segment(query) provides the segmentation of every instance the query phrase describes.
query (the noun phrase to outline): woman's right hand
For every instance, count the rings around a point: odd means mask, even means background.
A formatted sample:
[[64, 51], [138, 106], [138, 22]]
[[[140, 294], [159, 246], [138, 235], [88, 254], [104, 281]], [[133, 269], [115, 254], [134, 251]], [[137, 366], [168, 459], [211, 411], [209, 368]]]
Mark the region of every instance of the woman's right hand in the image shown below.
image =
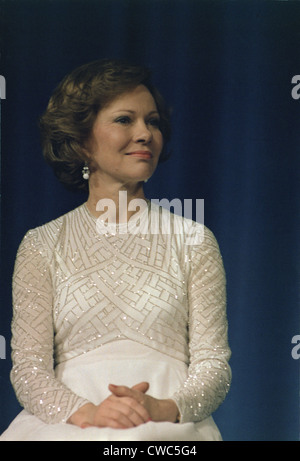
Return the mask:
[[[150, 416], [144, 406], [135, 399], [128, 397], [118, 397], [112, 394], [98, 405], [90, 403], [84, 405], [71, 415], [67, 422], [78, 426], [84, 428], [96, 426], [97, 427], [109, 427], [118, 429], [131, 428], [145, 423], [150, 420]], [[144, 393], [148, 390], [149, 386], [148, 383], [140, 383], [132, 388]]]

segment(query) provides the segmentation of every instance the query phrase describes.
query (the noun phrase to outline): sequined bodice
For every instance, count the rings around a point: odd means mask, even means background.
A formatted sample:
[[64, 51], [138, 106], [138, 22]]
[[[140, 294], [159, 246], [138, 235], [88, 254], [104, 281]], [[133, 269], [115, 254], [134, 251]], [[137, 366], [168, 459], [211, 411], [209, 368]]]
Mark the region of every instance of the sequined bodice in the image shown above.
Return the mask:
[[[55, 378], [52, 356], [57, 364], [116, 340], [129, 339], [150, 347], [189, 364], [189, 377], [183, 388], [173, 396], [179, 407], [184, 421], [198, 420], [209, 415], [224, 397], [228, 389], [230, 378], [230, 370], [227, 363], [230, 353], [227, 343], [227, 326], [225, 310], [225, 282], [222, 262], [216, 242], [212, 234], [206, 228], [203, 242], [199, 245], [185, 245], [184, 233], [123, 232], [99, 232], [96, 227], [96, 219], [91, 216], [86, 206], [83, 205], [58, 219], [31, 231], [26, 235], [19, 249], [14, 276], [13, 364], [12, 379], [18, 398], [24, 407], [47, 422], [52, 423], [64, 420], [85, 402], [81, 397], [74, 394]], [[150, 212], [162, 213], [158, 206]], [[172, 217], [181, 223], [184, 218]]]
[[188, 361], [187, 334], [187, 313], [185, 285], [186, 276], [182, 271], [180, 261], [175, 248], [170, 245], [170, 237], [161, 242], [158, 235], [109, 232], [102, 234], [96, 230], [96, 221], [88, 213], [84, 207], [85, 219], [71, 221], [75, 216], [69, 214], [61, 228], [59, 237], [55, 243], [52, 276], [54, 283], [54, 313], [56, 362], [60, 362], [116, 339], [130, 339], [150, 346], [182, 360]]

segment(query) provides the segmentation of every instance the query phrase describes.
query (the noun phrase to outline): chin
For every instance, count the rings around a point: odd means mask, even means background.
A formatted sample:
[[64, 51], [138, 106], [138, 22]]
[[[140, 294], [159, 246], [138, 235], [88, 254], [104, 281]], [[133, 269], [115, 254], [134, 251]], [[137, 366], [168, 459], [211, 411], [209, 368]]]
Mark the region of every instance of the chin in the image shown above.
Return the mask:
[[127, 181], [125, 180], [127, 183], [134, 183], [138, 184], [146, 182], [151, 178], [154, 173], [154, 171], [153, 170], [149, 171], [149, 169], [146, 173], [144, 170], [141, 174], [132, 175], [131, 177], [128, 177]]
[[151, 178], [152, 174], [148, 174], [146, 175], [142, 175], [137, 178], [135, 178], [129, 179], [130, 182], [134, 182], [137, 183], [137, 184], [146, 182]]

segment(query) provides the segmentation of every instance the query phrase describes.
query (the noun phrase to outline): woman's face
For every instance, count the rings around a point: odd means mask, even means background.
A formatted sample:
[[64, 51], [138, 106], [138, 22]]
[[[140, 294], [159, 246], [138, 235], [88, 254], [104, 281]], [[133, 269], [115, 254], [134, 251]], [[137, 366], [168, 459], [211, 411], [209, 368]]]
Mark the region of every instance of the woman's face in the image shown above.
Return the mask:
[[140, 85], [133, 90], [118, 97], [101, 110], [98, 114], [94, 124], [90, 141], [87, 146], [91, 160], [91, 180], [97, 176], [99, 180], [121, 184], [141, 182], [149, 178], [153, 173], [157, 165], [163, 146], [163, 137], [159, 127], [159, 114], [154, 100], [148, 89], [144, 85]]

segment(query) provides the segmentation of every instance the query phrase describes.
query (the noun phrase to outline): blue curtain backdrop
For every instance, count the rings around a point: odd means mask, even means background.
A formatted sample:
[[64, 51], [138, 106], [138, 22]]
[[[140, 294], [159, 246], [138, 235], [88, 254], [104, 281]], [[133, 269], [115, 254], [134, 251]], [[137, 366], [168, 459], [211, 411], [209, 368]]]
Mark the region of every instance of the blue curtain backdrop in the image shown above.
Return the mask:
[[226, 441], [299, 440], [299, 361], [292, 358], [292, 336], [300, 334], [299, 311], [299, 195], [300, 100], [292, 98], [292, 76], [300, 74], [300, 3], [291, 1], [261, 1], [122, 0], [42, 0], [0, 0], [1, 16], [0, 41], [0, 73], [6, 79], [6, 99], [1, 101], [2, 182], [1, 223], [2, 254], [0, 334], [6, 341], [6, 358], [0, 360], [0, 433], [20, 410], [9, 381], [10, 362], [11, 278], [17, 247], [26, 231], [61, 215], [84, 201], [85, 195], [68, 193], [57, 181], [42, 160], [37, 122], [53, 89], [65, 74], [75, 67], [91, 60], [107, 57], [128, 58], [152, 67], [156, 83], [173, 109], [172, 158], [160, 167], [146, 187], [148, 198], [203, 198], [205, 202], [205, 223], [215, 234], [221, 249], [227, 274], [229, 334], [232, 356], [233, 381], [230, 394], [214, 416]]

